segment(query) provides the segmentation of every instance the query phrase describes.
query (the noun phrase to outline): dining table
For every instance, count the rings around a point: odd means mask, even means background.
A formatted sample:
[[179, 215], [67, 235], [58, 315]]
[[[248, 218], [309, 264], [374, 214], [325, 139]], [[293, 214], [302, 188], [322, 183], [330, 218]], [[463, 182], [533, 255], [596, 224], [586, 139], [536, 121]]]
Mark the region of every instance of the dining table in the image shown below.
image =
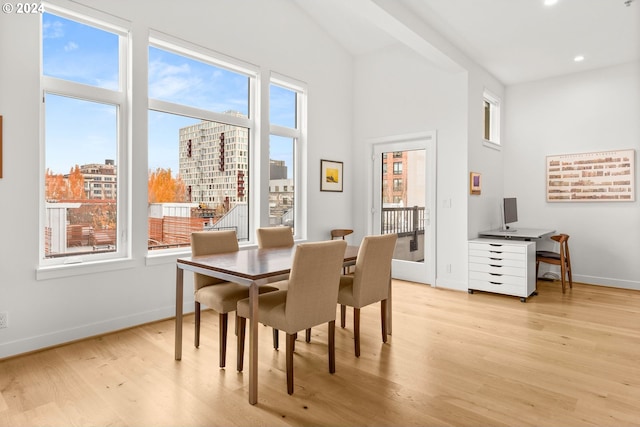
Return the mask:
[[[296, 245], [291, 247], [273, 248], [248, 248], [233, 252], [210, 255], [183, 257], [177, 259], [176, 277], [175, 360], [182, 360], [182, 333], [184, 294], [184, 270], [244, 285], [249, 288], [250, 317], [249, 338], [249, 404], [257, 404], [258, 397], [258, 322], [253, 320], [258, 318], [259, 290], [260, 285], [277, 280], [282, 280], [288, 278], [296, 249]], [[359, 248], [358, 246], [347, 246], [344, 255], [344, 266], [355, 264]], [[391, 293], [387, 305], [387, 314], [389, 333], [391, 324]]]

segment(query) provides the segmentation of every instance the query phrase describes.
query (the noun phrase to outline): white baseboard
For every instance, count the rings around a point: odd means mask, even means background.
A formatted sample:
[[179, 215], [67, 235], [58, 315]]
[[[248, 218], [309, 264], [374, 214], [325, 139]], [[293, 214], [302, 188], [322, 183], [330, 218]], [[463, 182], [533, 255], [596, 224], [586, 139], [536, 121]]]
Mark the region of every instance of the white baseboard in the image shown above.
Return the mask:
[[640, 281], [636, 281], [615, 279], [602, 277], [579, 275], [573, 274], [572, 278], [574, 282], [576, 282], [594, 285], [613, 287], [627, 289], [636, 290], [640, 290]]
[[[67, 343], [100, 335], [176, 316], [175, 315], [175, 307], [171, 306], [132, 315], [109, 319], [101, 322], [92, 323], [41, 335], [23, 338], [7, 342], [0, 343], [0, 359], [19, 355], [60, 345]], [[183, 313], [189, 313], [193, 311], [193, 303], [188, 303], [183, 308]]]

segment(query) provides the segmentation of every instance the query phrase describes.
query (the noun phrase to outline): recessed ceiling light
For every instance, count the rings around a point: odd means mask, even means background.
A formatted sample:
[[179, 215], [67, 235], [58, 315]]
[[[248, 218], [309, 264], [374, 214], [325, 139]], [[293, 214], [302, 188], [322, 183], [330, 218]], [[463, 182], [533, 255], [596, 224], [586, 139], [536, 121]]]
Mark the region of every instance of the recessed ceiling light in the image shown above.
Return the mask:
[[578, 55], [574, 57], [574, 61], [576, 62], [580, 62], [584, 61], [585, 57], [582, 55]]
[[550, 6], [554, 5], [559, 1], [557, 0], [544, 0], [544, 5], [546, 6]]

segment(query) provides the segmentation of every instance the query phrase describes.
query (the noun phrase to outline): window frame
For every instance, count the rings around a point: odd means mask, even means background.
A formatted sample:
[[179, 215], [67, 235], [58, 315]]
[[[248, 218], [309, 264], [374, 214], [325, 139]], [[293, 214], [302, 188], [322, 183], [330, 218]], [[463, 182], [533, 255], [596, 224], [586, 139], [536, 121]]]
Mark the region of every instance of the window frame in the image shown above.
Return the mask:
[[[109, 269], [113, 268], [112, 262], [121, 261], [130, 262], [131, 258], [131, 193], [130, 122], [131, 100], [129, 91], [131, 76], [129, 64], [131, 45], [131, 29], [127, 22], [106, 14], [79, 6], [62, 7], [46, 3], [45, 8], [46, 12], [117, 35], [118, 41], [119, 80], [117, 89], [108, 89], [45, 75], [42, 65], [44, 51], [43, 44], [43, 23], [40, 15], [40, 91], [41, 97], [40, 112], [39, 215], [39, 244], [37, 278], [64, 277], [72, 268], [79, 274], [84, 274], [84, 270], [109, 261]], [[116, 230], [117, 239], [116, 251], [50, 258], [45, 257], [46, 196], [45, 185], [46, 161], [46, 111], [45, 98], [48, 94], [90, 102], [115, 106], [117, 111], [116, 124], [116, 163], [117, 167], [116, 208], [117, 215]]]
[[[500, 130], [501, 126], [501, 99], [497, 96], [485, 88], [483, 94], [483, 128], [482, 139], [485, 146], [498, 149], [501, 147], [501, 134]], [[486, 137], [488, 131], [488, 140]], [[488, 113], [487, 110], [487, 103], [488, 105]]]
[[[147, 97], [147, 113], [153, 111], [184, 116], [191, 118], [246, 128], [248, 132], [249, 150], [248, 160], [250, 165], [256, 165], [257, 152], [256, 148], [259, 134], [256, 117], [259, 103], [258, 90], [260, 75], [260, 68], [253, 65], [205, 48], [150, 29], [147, 48], [154, 47], [216, 67], [246, 76], [249, 80], [248, 93], [249, 98], [248, 107], [248, 118], [232, 115]], [[255, 210], [250, 207], [258, 204], [257, 186], [258, 180], [258, 171], [250, 167], [248, 181], [249, 194], [248, 199], [248, 230], [252, 230], [256, 223]], [[166, 255], [190, 253], [190, 248], [186, 247], [147, 250], [147, 259], [160, 258]], [[253, 233], [249, 232], [248, 241], [239, 241], [241, 246], [253, 243]]]
[[[291, 128], [269, 123], [269, 137], [273, 135], [292, 139], [294, 148], [294, 171], [293, 175], [294, 213], [294, 239], [303, 239], [306, 235], [306, 193], [306, 182], [303, 175], [305, 169], [303, 161], [306, 156], [307, 120], [306, 116], [307, 106], [307, 85], [297, 80], [271, 71], [267, 86], [275, 85], [294, 92], [296, 96], [295, 106], [296, 110], [295, 128]], [[269, 159], [269, 148], [270, 138], [266, 139], [266, 163], [268, 169]], [[269, 204], [267, 203], [264, 209], [267, 219], [269, 214]], [[269, 188], [269, 178], [260, 189]], [[266, 198], [268, 199], [268, 192]]]

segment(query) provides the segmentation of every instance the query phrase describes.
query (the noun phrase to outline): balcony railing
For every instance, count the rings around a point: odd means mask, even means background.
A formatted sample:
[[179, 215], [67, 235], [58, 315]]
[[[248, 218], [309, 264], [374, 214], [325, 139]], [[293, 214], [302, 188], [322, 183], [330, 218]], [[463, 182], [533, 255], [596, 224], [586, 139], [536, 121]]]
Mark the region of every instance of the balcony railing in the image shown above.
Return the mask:
[[425, 207], [414, 206], [415, 207], [388, 207], [382, 209], [382, 234], [396, 234], [400, 237], [411, 235], [417, 233], [421, 234], [424, 233], [425, 217]]

